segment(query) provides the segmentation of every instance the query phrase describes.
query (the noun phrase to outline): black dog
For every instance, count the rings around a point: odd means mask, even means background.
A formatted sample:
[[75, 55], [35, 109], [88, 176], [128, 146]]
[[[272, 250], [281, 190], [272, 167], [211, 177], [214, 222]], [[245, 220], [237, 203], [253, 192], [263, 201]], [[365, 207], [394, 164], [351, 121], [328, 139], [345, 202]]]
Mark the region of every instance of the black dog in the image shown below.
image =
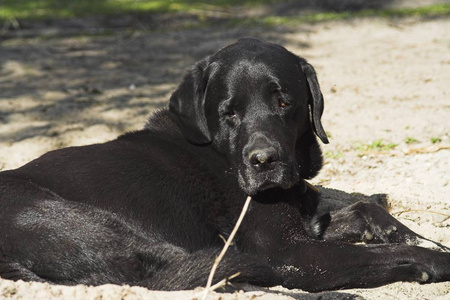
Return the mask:
[[[227, 253], [216, 274], [215, 281], [240, 272], [234, 281], [266, 286], [281, 284], [289, 288], [300, 288], [311, 291], [358, 287], [372, 287], [396, 281], [438, 282], [450, 280], [450, 254], [410, 245], [423, 239], [390, 216], [380, 205], [361, 202], [334, 213], [315, 216], [320, 194], [303, 180], [316, 176], [322, 165], [321, 153], [315, 134], [325, 143], [329, 142], [321, 123], [323, 100], [313, 67], [280, 46], [247, 37], [198, 62], [189, 72], [171, 98], [169, 108], [155, 113], [143, 130], [126, 134], [111, 142], [81, 147], [73, 147], [50, 152], [20, 168], [0, 173], [0, 277], [13, 280], [44, 281], [68, 285], [81, 284], [97, 285], [107, 283], [138, 285], [154, 289], [186, 289], [205, 284], [212, 262], [224, 244], [220, 236], [227, 237], [234, 225], [247, 195], [253, 195], [253, 200], [231, 250]], [[354, 245], [362, 241], [378, 245]]]

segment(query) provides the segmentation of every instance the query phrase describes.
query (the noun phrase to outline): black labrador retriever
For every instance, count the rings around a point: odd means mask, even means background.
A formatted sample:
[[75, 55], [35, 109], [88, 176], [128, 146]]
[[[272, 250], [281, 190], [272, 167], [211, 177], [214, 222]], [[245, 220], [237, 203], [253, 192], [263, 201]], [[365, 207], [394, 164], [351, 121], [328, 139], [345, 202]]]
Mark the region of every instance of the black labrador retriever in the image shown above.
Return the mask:
[[360, 287], [373, 287], [396, 281], [438, 282], [450, 280], [450, 253], [415, 246], [422, 238], [398, 222], [377, 204], [361, 202], [338, 211], [318, 216], [316, 211], [320, 198], [318, 191], [303, 180], [315, 177], [322, 165], [321, 151], [315, 135], [324, 143], [328, 142], [321, 120], [323, 99], [313, 67], [281, 46], [247, 37], [198, 62], [188, 73], [171, 98], [169, 108], [154, 113], [143, 130], [125, 134], [107, 143], [52, 151], [17, 169], [0, 173], [0, 277], [7, 279], [46, 282], [70, 285], [80, 284], [97, 285], [108, 283], [137, 285], [155, 289], [176, 290], [205, 285], [211, 266], [235, 223], [248, 194], [253, 200], [232, 247], [216, 271], [215, 282], [240, 271], [234, 281], [263, 286], [279, 285], [313, 291]]

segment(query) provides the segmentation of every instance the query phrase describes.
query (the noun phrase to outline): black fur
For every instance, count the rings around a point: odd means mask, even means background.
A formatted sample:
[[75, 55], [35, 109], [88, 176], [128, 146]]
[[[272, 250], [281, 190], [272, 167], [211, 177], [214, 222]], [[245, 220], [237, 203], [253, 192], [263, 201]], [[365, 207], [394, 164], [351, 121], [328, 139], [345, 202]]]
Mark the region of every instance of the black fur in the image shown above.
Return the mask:
[[[154, 289], [177, 290], [204, 285], [215, 257], [223, 246], [222, 236], [226, 238], [232, 230], [247, 195], [253, 196], [250, 208], [230, 250], [216, 273], [215, 281], [240, 272], [233, 281], [265, 286], [277, 285], [314, 291], [343, 288], [376, 286], [400, 280], [428, 282], [450, 280], [450, 254], [407, 245], [412, 240], [418, 241], [423, 238], [401, 226], [381, 208], [360, 204], [323, 216], [315, 216], [320, 195], [303, 180], [316, 176], [322, 165], [321, 152], [314, 133], [324, 142], [328, 140], [320, 120], [323, 110], [323, 99], [313, 66], [279, 46], [247, 37], [202, 60], [191, 69], [171, 98], [169, 108], [153, 114], [143, 130], [129, 133], [107, 143], [52, 151], [18, 169], [0, 173], [0, 277], [14, 280], [43, 281], [69, 285], [80, 284], [97, 285], [107, 283], [138, 285]], [[384, 243], [380, 245], [355, 245], [350, 243], [363, 241], [368, 231], [375, 237], [365, 242]]]

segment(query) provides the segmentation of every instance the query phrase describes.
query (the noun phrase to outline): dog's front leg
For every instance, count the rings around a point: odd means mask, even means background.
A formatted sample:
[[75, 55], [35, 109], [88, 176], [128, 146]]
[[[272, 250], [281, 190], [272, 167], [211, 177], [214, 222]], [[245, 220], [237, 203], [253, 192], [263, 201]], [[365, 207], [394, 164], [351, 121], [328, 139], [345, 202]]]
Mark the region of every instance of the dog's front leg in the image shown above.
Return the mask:
[[268, 261], [272, 267], [283, 277], [283, 285], [289, 288], [299, 288], [310, 291], [317, 291], [347, 288], [374, 287], [398, 281], [415, 281], [424, 283], [450, 280], [450, 253], [435, 251], [424, 248], [402, 244], [358, 245], [334, 241], [317, 240], [308, 236], [301, 222], [298, 210], [287, 202], [273, 203], [262, 203], [255, 201], [249, 211], [243, 224], [240, 239], [240, 247], [243, 251], [254, 254], [260, 258]]
[[389, 214], [385, 208], [375, 203], [363, 202], [358, 202], [350, 206], [313, 218], [311, 222], [312, 232], [322, 239], [330, 241], [338, 241], [352, 243], [363, 242], [369, 244], [392, 243], [401, 243], [429, 248], [442, 251], [450, 251], [450, 248], [421, 236], [408, 228]]
[[446, 281], [450, 280], [450, 254], [431, 250], [419, 247], [395, 244], [389, 245], [359, 245], [335, 243], [324, 241], [310, 240], [280, 249], [277, 255], [270, 257], [271, 263], [281, 275], [283, 279], [283, 285], [289, 288], [300, 288], [310, 291], [317, 291], [347, 288], [374, 287], [398, 281], [413, 281], [424, 283]]

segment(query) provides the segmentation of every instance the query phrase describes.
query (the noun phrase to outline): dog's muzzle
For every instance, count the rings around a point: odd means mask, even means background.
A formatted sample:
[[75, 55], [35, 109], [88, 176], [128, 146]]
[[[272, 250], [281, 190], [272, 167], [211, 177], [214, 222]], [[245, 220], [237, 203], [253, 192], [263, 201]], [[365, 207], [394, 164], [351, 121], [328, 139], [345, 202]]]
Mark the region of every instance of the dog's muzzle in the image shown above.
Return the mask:
[[289, 188], [297, 182], [299, 177], [295, 167], [295, 162], [284, 154], [278, 142], [272, 141], [265, 136], [260, 134], [254, 134], [249, 143], [244, 147], [242, 157], [244, 161], [239, 170], [239, 182], [242, 189], [246, 191], [249, 195], [253, 195], [257, 193], [271, 188], [278, 187], [285, 189]]

